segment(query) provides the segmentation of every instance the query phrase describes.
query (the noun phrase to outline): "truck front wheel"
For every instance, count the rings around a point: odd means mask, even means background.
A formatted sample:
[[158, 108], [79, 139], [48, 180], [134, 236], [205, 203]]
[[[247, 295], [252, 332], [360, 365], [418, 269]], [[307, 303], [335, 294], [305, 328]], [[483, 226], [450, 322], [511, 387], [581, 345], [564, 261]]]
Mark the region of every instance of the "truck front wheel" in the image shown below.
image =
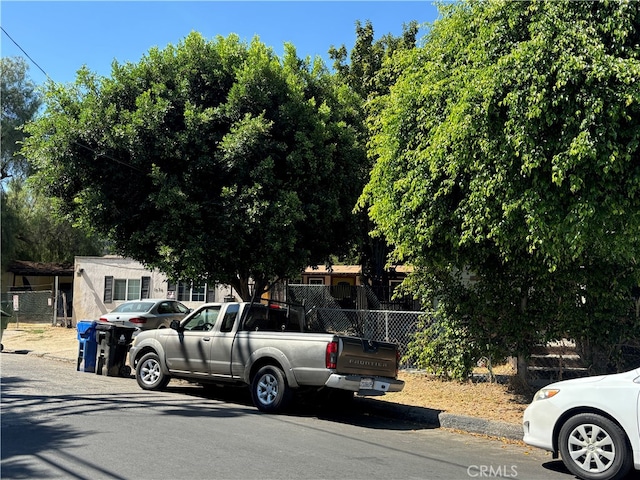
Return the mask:
[[283, 371], [276, 366], [268, 365], [261, 368], [254, 377], [251, 384], [251, 392], [254, 405], [260, 410], [264, 412], [273, 413], [283, 410], [289, 404], [291, 397], [291, 390], [288, 386]]
[[138, 362], [136, 368], [136, 379], [138, 384], [142, 389], [149, 390], [162, 390], [166, 387], [170, 380], [169, 376], [163, 373], [159, 357], [155, 352], [149, 352], [142, 357]]

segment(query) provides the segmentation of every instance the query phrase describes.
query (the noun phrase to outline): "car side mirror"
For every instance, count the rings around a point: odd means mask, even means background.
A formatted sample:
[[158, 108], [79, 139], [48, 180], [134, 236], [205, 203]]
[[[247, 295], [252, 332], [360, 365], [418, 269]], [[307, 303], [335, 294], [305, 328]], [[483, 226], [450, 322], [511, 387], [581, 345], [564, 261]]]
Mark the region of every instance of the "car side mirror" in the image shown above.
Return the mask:
[[179, 320], [172, 320], [170, 324], [170, 328], [177, 331], [181, 331], [180, 322]]

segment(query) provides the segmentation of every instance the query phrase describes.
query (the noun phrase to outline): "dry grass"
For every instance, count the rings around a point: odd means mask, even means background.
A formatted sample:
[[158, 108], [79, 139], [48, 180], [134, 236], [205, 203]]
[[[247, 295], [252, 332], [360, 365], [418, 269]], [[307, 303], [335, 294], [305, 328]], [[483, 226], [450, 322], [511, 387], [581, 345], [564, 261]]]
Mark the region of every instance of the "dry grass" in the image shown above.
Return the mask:
[[[465, 382], [448, 382], [420, 373], [401, 372], [400, 378], [406, 382], [403, 392], [389, 394], [377, 398], [381, 400], [426, 408], [457, 414], [480, 417], [493, 420], [498, 420], [520, 424], [524, 410], [530, 399], [517, 393], [508, 385], [483, 381]], [[62, 358], [76, 359], [78, 348], [77, 332], [75, 328], [56, 327], [48, 325], [20, 323], [17, 329], [15, 323], [11, 323], [3, 335], [2, 342], [6, 351], [28, 350], [40, 353], [45, 353]], [[495, 369], [496, 374], [508, 377], [514, 374], [506, 365]], [[477, 373], [486, 375], [487, 369], [478, 369]]]
[[380, 400], [433, 409], [449, 413], [480, 417], [488, 419], [520, 424], [522, 420], [522, 415], [529, 402], [528, 398], [517, 393], [507, 384], [470, 381], [466, 382], [448, 381], [441, 380], [425, 374], [402, 372], [399, 377], [406, 382], [402, 392], [391, 393], [379, 398]]

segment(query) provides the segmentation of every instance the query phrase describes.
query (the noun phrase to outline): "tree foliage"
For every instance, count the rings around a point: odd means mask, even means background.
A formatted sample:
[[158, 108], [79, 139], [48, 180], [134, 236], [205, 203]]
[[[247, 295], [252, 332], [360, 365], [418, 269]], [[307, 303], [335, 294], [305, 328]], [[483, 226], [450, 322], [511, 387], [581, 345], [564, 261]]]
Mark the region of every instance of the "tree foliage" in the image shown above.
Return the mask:
[[83, 69], [73, 86], [54, 85], [47, 91], [47, 112], [27, 129], [32, 135], [24, 151], [38, 165], [37, 183], [58, 199], [61, 212], [107, 236], [118, 252], [164, 272], [171, 278], [216, 281], [232, 285], [243, 298], [250, 298], [250, 278], [259, 294], [272, 280], [297, 274], [307, 265], [323, 261], [351, 240], [350, 213], [363, 184], [355, 173], [365, 154], [356, 141], [356, 131], [345, 121], [358, 106], [344, 88], [334, 83], [323, 64], [300, 60], [290, 44], [281, 59], [256, 38], [247, 45], [234, 35], [209, 41], [194, 32], [175, 46], [151, 50], [137, 63], [113, 64], [111, 78], [100, 78]]
[[31, 171], [31, 164], [20, 152], [25, 136], [22, 126], [35, 117], [41, 105], [41, 95], [38, 88], [28, 76], [28, 66], [24, 59], [17, 57], [6, 57], [1, 59], [1, 88], [0, 97], [2, 101], [0, 178], [2, 182], [0, 190], [1, 243], [2, 247], [1, 270], [5, 271], [10, 262], [17, 259], [44, 262], [73, 262], [74, 256], [101, 253], [101, 241], [75, 228], [65, 218], [56, 218], [53, 214], [53, 208], [49, 199], [31, 190], [25, 182]]
[[[365, 101], [371, 97], [386, 94], [391, 86], [395, 82], [397, 75], [390, 60], [397, 51], [413, 49], [416, 45], [416, 36], [419, 28], [416, 20], [404, 25], [402, 36], [396, 37], [389, 33], [376, 40], [372, 23], [368, 21], [363, 25], [357, 20], [356, 25], [356, 39], [352, 50], [349, 55], [344, 45], [338, 48], [330, 47], [329, 56], [334, 62], [334, 68], [339, 78], [346, 83]], [[347, 63], [347, 54], [350, 58]]]
[[[568, 335], [595, 352], [611, 352], [637, 334], [638, 322], [630, 291], [639, 281], [636, 265], [640, 248], [640, 5], [636, 2], [541, 2], [472, 1], [441, 6], [442, 17], [432, 28], [423, 47], [405, 53], [396, 65], [404, 71], [389, 95], [379, 100], [373, 126], [373, 152], [379, 159], [359, 203], [368, 208], [377, 230], [394, 245], [394, 259], [412, 263], [418, 271], [409, 285], [427, 301], [437, 300], [451, 328], [465, 327], [478, 349], [525, 354], [536, 341]], [[611, 368], [616, 356], [608, 356], [609, 365], [592, 357], [595, 370]], [[474, 278], [461, 279], [455, 274], [469, 270]]]
[[33, 191], [25, 181], [19, 178], [12, 178], [7, 183], [3, 192], [2, 207], [2, 261], [3, 271], [13, 259], [41, 262], [64, 263], [73, 263], [76, 255], [97, 255], [102, 253], [104, 248], [103, 242], [96, 236], [89, 235], [73, 226], [68, 219], [58, 217], [54, 211], [51, 200]]
[[[375, 41], [374, 37], [374, 27], [368, 20], [364, 25], [356, 21], [356, 40], [349, 56], [344, 45], [339, 48], [331, 47], [329, 54], [333, 61], [337, 79], [348, 86], [360, 103], [357, 116], [351, 119], [352, 125], [358, 129], [359, 140], [365, 149], [369, 142], [369, 133], [367, 127], [367, 113], [371, 104], [380, 96], [387, 94], [399, 75], [392, 60], [394, 55], [398, 52], [415, 48], [418, 29], [417, 21], [413, 21], [403, 26], [403, 34], [397, 37], [387, 33]], [[363, 267], [363, 275], [371, 282], [374, 289], [378, 286], [388, 286], [386, 263], [389, 250], [384, 238], [368, 236], [372, 226], [365, 211], [359, 210], [356, 217], [360, 233], [355, 253]], [[375, 161], [374, 156], [360, 166], [360, 173], [365, 182]]]
[[0, 180], [16, 175], [23, 177], [28, 174], [28, 162], [19, 152], [22, 147], [21, 143], [24, 138], [24, 133], [21, 128], [25, 123], [33, 118], [41, 105], [41, 97], [35, 85], [28, 76], [28, 66], [22, 57], [3, 57], [0, 61], [0, 97], [2, 101], [2, 111], [0, 133], [1, 154], [0, 159]]

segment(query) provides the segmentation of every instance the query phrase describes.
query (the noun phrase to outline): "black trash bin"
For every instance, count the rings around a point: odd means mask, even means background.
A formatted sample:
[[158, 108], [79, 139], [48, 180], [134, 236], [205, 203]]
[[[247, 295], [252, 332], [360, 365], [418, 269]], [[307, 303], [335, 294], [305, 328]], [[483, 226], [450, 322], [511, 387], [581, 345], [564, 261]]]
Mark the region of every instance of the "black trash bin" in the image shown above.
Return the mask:
[[135, 328], [106, 323], [96, 323], [97, 357], [96, 374], [100, 375], [115, 376], [121, 376], [128, 377], [131, 373], [131, 368], [125, 364]]

